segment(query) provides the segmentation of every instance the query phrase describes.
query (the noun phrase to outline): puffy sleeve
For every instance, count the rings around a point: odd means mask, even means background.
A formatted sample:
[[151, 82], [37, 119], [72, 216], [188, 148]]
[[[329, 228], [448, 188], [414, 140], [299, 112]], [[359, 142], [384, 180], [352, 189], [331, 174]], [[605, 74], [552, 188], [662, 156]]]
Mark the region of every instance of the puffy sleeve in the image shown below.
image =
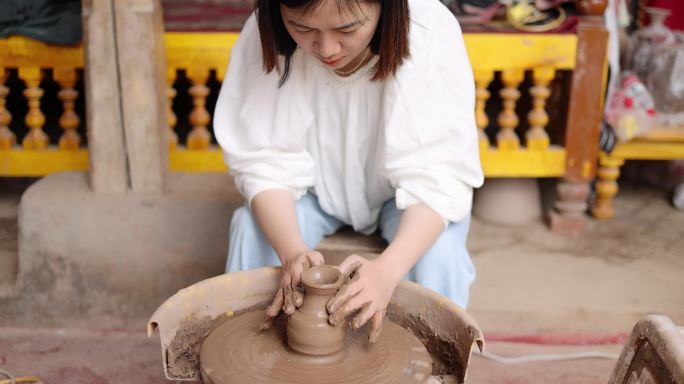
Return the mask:
[[410, 42], [411, 58], [402, 65], [387, 89], [384, 115], [386, 155], [385, 164], [386, 177], [395, 189], [397, 207], [402, 210], [421, 201], [440, 214], [445, 221], [451, 222], [460, 221], [469, 215], [471, 211], [473, 188], [483, 185], [483, 176], [479, 155], [478, 133], [475, 122], [474, 107], [475, 95], [473, 74], [465, 48], [460, 27], [452, 15], [434, 18], [434, 13], [428, 22], [412, 21]]
[[218, 141], [224, 152], [224, 158], [240, 192], [250, 203], [253, 197], [260, 192], [271, 189], [289, 189], [297, 200], [314, 182], [314, 160], [306, 149], [306, 133], [313, 120], [312, 113], [302, 102], [302, 69], [297, 64], [298, 56], [293, 57], [292, 69], [289, 79], [282, 87], [278, 87], [280, 77], [276, 70], [266, 75], [264, 70], [259, 33], [254, 13], [246, 23], [232, 50], [230, 64], [217, 101], [214, 117], [214, 130]]

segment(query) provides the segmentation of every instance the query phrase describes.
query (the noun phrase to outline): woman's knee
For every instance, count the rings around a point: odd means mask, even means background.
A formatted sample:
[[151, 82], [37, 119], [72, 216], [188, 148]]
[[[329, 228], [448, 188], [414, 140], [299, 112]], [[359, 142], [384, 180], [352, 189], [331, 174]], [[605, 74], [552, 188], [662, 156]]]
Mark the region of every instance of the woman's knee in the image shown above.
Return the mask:
[[231, 222], [228, 257], [226, 267], [226, 272], [230, 272], [274, 265], [279, 265], [279, 261], [270, 245], [266, 239], [248, 207], [244, 206], [236, 210], [233, 215]]
[[428, 274], [443, 273], [448, 274], [450, 279], [456, 279], [468, 284], [474, 279], [475, 270], [466, 247], [466, 237], [463, 232], [463, 228], [454, 228], [452, 223], [440, 236], [426, 254], [421, 258], [416, 266], [418, 270], [418, 274]]
[[431, 248], [415, 266], [414, 276], [417, 282], [448, 297], [454, 302], [464, 308], [467, 306], [470, 286], [475, 278], [475, 270], [464, 243], [458, 236], [449, 236], [449, 232], [445, 231]]
[[438, 267], [451, 267], [457, 264], [459, 260], [462, 260], [469, 257], [464, 243], [460, 242], [459, 239], [449, 236], [447, 232], [444, 232], [437, 240], [420, 261], [428, 262], [431, 266]]

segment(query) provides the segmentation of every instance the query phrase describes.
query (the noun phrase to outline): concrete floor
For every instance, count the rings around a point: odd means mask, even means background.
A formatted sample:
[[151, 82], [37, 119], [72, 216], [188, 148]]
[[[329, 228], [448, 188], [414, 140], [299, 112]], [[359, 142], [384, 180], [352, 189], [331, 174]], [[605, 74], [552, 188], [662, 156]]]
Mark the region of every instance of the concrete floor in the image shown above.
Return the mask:
[[660, 313], [668, 316], [677, 324], [684, 324], [684, 212], [673, 208], [666, 194], [642, 187], [626, 187], [621, 189], [615, 205], [616, 217], [609, 221], [590, 221], [589, 230], [577, 237], [564, 237], [550, 233], [540, 221], [516, 227], [496, 227], [474, 219], [469, 244], [478, 275], [472, 288], [469, 310], [485, 332], [629, 332], [638, 319], [649, 313]]
[[[617, 216], [613, 221], [601, 222], [592, 221], [586, 234], [571, 238], [554, 235], [539, 221], [516, 227], [500, 227], [474, 219], [469, 242], [478, 277], [471, 291], [470, 312], [488, 337], [487, 351], [506, 356], [587, 351], [605, 351], [617, 354], [621, 349], [620, 343], [639, 317], [656, 311], [669, 316], [678, 324], [684, 324], [684, 212], [673, 210], [664, 194], [651, 189], [630, 187], [622, 189], [616, 201]], [[29, 324], [15, 328], [0, 328], [0, 367], [17, 375], [38, 375], [47, 383], [164, 383], [157, 335], [147, 340], [144, 328], [148, 313], [142, 313], [124, 330], [111, 330], [98, 319], [85, 319], [86, 329], [53, 329], [35, 328]], [[469, 370], [469, 383], [606, 383], [615, 363], [611, 360], [591, 360], [503, 365], [475, 355]], [[0, 252], [0, 288], [10, 286], [11, 269], [16, 270], [16, 256], [11, 241], [17, 232], [10, 219], [18, 198], [10, 197], [0, 201], [0, 234], [4, 243]], [[563, 339], [562, 343], [546, 345], [502, 342], [508, 337], [522, 334]], [[609, 340], [607, 345], [581, 346], [590, 337]]]

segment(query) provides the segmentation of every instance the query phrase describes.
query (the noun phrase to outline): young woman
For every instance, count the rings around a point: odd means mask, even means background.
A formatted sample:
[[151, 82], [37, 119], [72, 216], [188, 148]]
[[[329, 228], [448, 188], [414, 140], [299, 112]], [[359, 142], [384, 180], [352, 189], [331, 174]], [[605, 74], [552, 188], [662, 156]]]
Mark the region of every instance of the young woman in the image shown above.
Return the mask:
[[227, 272], [279, 264], [283, 266], [282, 284], [267, 315], [275, 317], [282, 308], [289, 315], [302, 300], [297, 286], [303, 268], [325, 262], [321, 254], [313, 250], [321, 240], [346, 225], [369, 235], [378, 229], [390, 245], [377, 259], [370, 261], [351, 254], [339, 268], [353, 279], [328, 305], [332, 324], [356, 313], [351, 325], [358, 328], [372, 318], [371, 342], [377, 337], [387, 304], [402, 277], [427, 286], [465, 307], [475, 272], [466, 248], [473, 188], [483, 183], [474, 115], [474, 81], [460, 29], [453, 15], [437, 0], [256, 0], [256, 13], [247, 21], [231, 54], [231, 61], [216, 108], [214, 129], [238, 188], [249, 204], [236, 211], [232, 220]]

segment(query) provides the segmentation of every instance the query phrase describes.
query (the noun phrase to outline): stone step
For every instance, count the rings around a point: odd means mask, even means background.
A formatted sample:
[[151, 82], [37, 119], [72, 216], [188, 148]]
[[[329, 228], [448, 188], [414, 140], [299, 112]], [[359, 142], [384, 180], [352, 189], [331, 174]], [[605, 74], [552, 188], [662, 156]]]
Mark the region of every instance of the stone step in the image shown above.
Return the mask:
[[16, 217], [0, 217], [0, 298], [9, 297], [13, 295], [16, 281], [18, 265], [17, 238], [18, 233], [17, 226], [17, 218]]
[[0, 179], [0, 299], [11, 297], [15, 294], [15, 288], [17, 279], [18, 265], [18, 208], [22, 193], [35, 181], [35, 179], [19, 178], [7, 178], [5, 179]]

